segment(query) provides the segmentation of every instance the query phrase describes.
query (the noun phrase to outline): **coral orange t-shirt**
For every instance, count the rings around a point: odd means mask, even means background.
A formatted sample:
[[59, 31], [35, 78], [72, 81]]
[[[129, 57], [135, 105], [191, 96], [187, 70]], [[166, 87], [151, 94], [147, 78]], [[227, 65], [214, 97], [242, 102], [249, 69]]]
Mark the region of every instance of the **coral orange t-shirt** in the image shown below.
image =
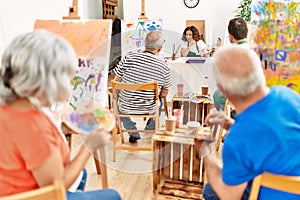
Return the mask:
[[32, 170], [37, 168], [42, 165], [45, 160], [53, 151], [58, 150], [61, 152], [62, 157], [62, 161], [65, 165], [69, 158], [69, 150], [64, 140], [56, 127], [44, 113], [32, 110], [33, 111], [20, 112], [8, 106], [0, 106], [0, 196], [4, 196], [31, 190], [39, 187], [31, 172]]

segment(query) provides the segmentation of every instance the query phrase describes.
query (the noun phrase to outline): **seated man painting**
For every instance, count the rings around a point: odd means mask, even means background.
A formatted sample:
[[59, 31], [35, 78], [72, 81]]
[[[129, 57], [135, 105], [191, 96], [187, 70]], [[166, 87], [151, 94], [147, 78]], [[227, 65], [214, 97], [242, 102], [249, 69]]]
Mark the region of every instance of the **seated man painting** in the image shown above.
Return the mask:
[[[282, 175], [296, 176], [300, 176], [300, 159], [297, 153], [299, 148], [300, 138], [300, 96], [289, 88], [281, 86], [274, 86], [270, 88], [266, 85], [266, 81], [260, 60], [256, 53], [252, 50], [239, 46], [220, 47], [214, 55], [215, 72], [217, 87], [222, 94], [226, 92], [226, 96], [235, 108], [237, 113], [235, 121], [228, 117], [224, 116], [224, 112], [213, 112], [208, 115], [206, 119], [206, 124], [210, 126], [214, 124], [224, 124], [223, 128], [229, 130], [222, 149], [222, 167], [217, 163], [213, 154], [210, 154], [210, 150], [208, 144], [196, 140], [196, 148], [200, 147], [199, 154], [203, 159], [208, 181], [203, 190], [203, 196], [206, 200], [227, 199], [231, 200], [236, 199], [240, 199], [244, 200], [248, 199], [252, 181], [255, 177], [265, 172]], [[277, 200], [300, 199], [300, 195], [294, 195], [289, 193], [263, 187], [260, 191], [258, 200]]]
[[[115, 74], [114, 81], [117, 81], [125, 83], [144, 83], [156, 81], [158, 82], [160, 93], [160, 97], [166, 97], [171, 84], [170, 77], [170, 70], [168, 64], [158, 58], [157, 56], [163, 46], [164, 40], [160, 31], [155, 30], [147, 34], [145, 40], [145, 50], [142, 52], [131, 52], [123, 58], [114, 70]], [[154, 113], [156, 109], [155, 107], [154, 92], [144, 91], [135, 92], [131, 91], [120, 91], [118, 100], [119, 110], [121, 113], [128, 114], [143, 114]], [[137, 130], [136, 125], [129, 117], [121, 117], [122, 123], [125, 129], [132, 130]], [[140, 139], [140, 136], [138, 132], [130, 133], [129, 142], [133, 143]], [[151, 117], [147, 122], [145, 130], [152, 130], [156, 126], [154, 121]]]

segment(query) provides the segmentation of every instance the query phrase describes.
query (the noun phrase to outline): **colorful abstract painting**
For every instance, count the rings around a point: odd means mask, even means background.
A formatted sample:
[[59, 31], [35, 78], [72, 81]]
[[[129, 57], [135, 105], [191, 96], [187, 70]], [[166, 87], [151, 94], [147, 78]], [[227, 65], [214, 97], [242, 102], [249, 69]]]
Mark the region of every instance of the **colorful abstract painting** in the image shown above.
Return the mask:
[[144, 39], [147, 33], [154, 30], [158, 30], [162, 31], [162, 27], [163, 23], [161, 19], [156, 19], [158, 20], [122, 20], [121, 25], [121, 33], [122, 33], [121, 37], [122, 43], [122, 55], [124, 55], [128, 52], [133, 50], [137, 50], [138, 51], [144, 48]]
[[251, 44], [259, 55], [262, 61], [268, 85], [270, 86], [275, 85], [284, 85], [300, 93], [300, 0], [254, 0], [252, 5], [251, 26]]
[[70, 103], [75, 109], [78, 101], [84, 99], [95, 101], [104, 106], [107, 105], [107, 86], [110, 46], [111, 28], [112, 24], [111, 20], [91, 20], [83, 21], [77, 20], [73, 21], [65, 20], [67, 21], [49, 20], [36, 20], [35, 22], [34, 29], [45, 29], [66, 39], [72, 44], [78, 57], [78, 68], [72, 82], [73, 91], [72, 96], [70, 99]]

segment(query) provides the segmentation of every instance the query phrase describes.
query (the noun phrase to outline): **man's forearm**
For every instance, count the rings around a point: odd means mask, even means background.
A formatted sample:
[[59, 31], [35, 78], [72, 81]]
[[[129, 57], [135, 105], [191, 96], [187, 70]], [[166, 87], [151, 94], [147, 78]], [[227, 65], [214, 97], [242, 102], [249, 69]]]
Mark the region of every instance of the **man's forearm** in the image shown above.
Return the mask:
[[223, 200], [236, 200], [234, 199], [240, 200], [247, 185], [247, 183], [239, 184], [241, 185], [231, 186], [227, 185], [223, 182], [221, 169], [217, 164], [215, 160], [213, 155], [210, 154], [204, 158], [204, 166], [206, 170], [206, 173], [208, 181], [211, 185], [212, 188], [219, 198]]
[[214, 156], [210, 154], [204, 158], [204, 165], [206, 172], [207, 178], [213, 188], [216, 193], [218, 191], [215, 191], [219, 189], [220, 182], [222, 182], [221, 168], [218, 166], [213, 157]]

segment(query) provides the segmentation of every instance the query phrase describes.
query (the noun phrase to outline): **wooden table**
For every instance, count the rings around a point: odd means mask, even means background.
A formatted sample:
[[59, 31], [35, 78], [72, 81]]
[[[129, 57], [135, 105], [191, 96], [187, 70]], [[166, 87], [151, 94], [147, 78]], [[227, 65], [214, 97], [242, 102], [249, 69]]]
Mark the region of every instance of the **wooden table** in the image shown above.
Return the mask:
[[[194, 145], [194, 136], [185, 134], [188, 128], [184, 127], [176, 130], [175, 134], [167, 134], [163, 128], [152, 137], [153, 153], [153, 190], [154, 199], [156, 199], [160, 196], [176, 196], [176, 198], [202, 199], [203, 177], [203, 160], [197, 157]], [[203, 131], [199, 131], [198, 134], [211, 134], [211, 131], [204, 127]]]

